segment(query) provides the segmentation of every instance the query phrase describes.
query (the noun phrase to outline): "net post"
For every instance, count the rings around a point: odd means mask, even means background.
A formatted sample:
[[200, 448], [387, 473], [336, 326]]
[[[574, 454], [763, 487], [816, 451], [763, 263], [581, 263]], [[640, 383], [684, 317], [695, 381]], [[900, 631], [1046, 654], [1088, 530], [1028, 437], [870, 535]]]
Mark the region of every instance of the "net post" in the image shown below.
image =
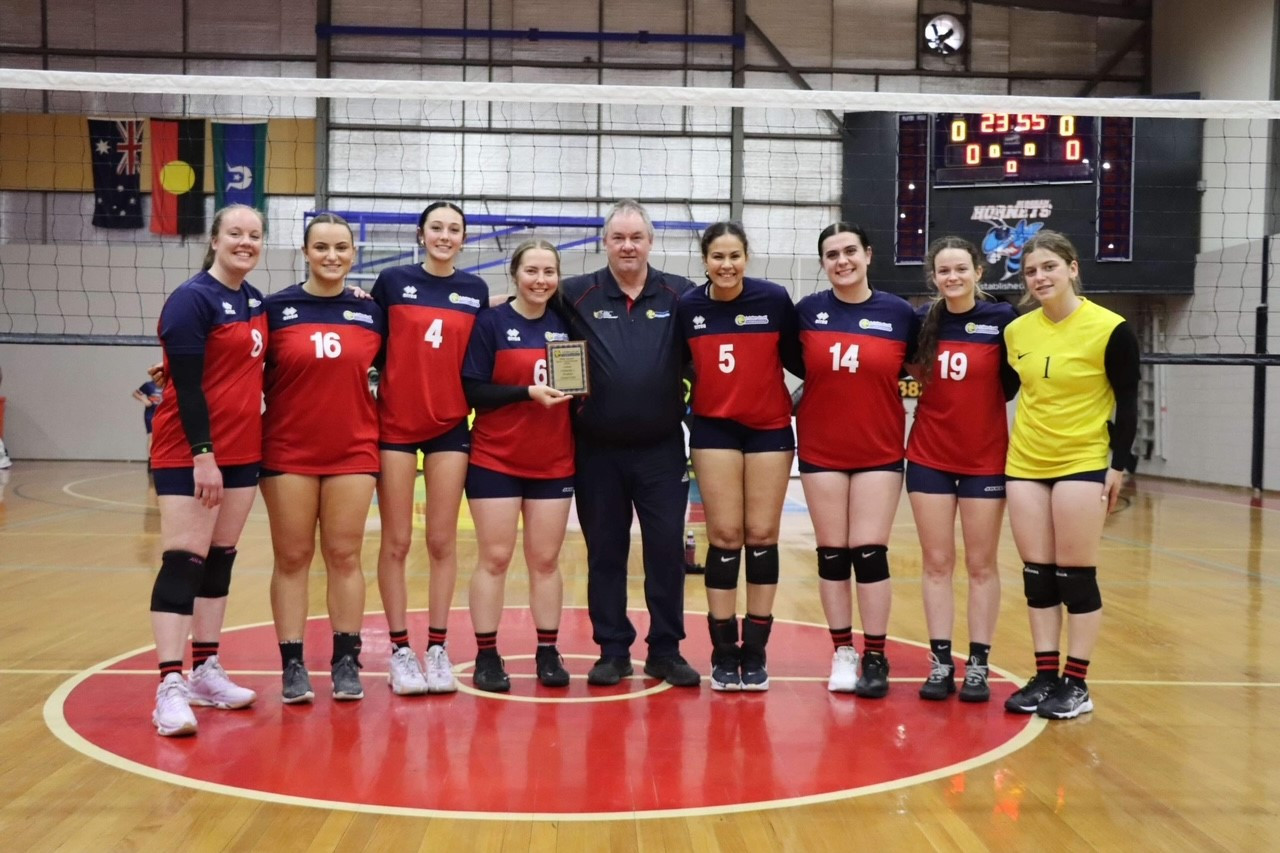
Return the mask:
[[[1251, 486], [1257, 496], [1263, 491], [1266, 418], [1266, 365], [1258, 364], [1253, 367], [1253, 403], [1251, 465]], [[1262, 242], [1262, 252], [1260, 294], [1260, 301], [1255, 310], [1255, 354], [1262, 355], [1267, 353], [1268, 331], [1268, 291], [1270, 267], [1270, 251], [1271, 235], [1264, 235]]]

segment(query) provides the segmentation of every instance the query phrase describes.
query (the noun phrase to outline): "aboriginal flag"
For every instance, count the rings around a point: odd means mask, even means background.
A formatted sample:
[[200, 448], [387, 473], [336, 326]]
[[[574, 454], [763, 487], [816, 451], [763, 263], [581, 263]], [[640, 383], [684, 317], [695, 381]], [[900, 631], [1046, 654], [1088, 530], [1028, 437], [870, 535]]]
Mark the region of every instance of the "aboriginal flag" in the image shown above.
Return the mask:
[[164, 120], [151, 119], [152, 214], [151, 231], [158, 234], [198, 235], [204, 232], [205, 119]]
[[212, 122], [215, 193], [215, 207], [220, 208], [233, 203], [245, 204], [264, 212], [265, 161], [267, 129], [266, 122], [237, 124]]
[[90, 142], [94, 191], [94, 210], [92, 222], [95, 227], [114, 229], [137, 229], [143, 226], [140, 187], [140, 169], [143, 139], [143, 122], [139, 120], [112, 120], [90, 119], [88, 123]]

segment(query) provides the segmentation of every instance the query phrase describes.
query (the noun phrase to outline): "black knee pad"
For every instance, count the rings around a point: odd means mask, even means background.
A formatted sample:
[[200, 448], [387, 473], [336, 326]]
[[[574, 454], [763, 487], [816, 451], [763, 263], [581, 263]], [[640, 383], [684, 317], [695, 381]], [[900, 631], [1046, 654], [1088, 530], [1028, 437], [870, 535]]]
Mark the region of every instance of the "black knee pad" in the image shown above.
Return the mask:
[[704, 575], [706, 587], [710, 589], [735, 590], [738, 585], [741, 566], [741, 551], [724, 549], [709, 544], [707, 551]]
[[779, 578], [779, 554], [777, 544], [758, 546], [746, 545], [746, 579], [748, 584], [765, 585], [777, 585]]
[[849, 581], [852, 576], [851, 550], [847, 548], [826, 547], [820, 546], [817, 549], [818, 574], [821, 579], [832, 581]]
[[1055, 573], [1057, 588], [1069, 614], [1083, 614], [1099, 611], [1102, 607], [1102, 601], [1096, 578], [1096, 567], [1058, 567]]
[[237, 552], [235, 546], [212, 546], [206, 559], [204, 575], [197, 596], [204, 598], [221, 598], [228, 596], [232, 568]]
[[1023, 569], [1024, 591], [1028, 606], [1032, 608], [1043, 609], [1060, 606], [1062, 600], [1055, 574], [1057, 569], [1056, 565], [1026, 562]]
[[150, 608], [151, 612], [171, 613], [189, 616], [193, 613], [194, 600], [204, 571], [205, 559], [199, 555], [184, 551], [172, 550], [163, 552], [161, 567], [154, 580]]
[[889, 564], [887, 558], [887, 546], [877, 545], [866, 545], [851, 548], [853, 573], [858, 584], [867, 584], [888, 580], [890, 576]]

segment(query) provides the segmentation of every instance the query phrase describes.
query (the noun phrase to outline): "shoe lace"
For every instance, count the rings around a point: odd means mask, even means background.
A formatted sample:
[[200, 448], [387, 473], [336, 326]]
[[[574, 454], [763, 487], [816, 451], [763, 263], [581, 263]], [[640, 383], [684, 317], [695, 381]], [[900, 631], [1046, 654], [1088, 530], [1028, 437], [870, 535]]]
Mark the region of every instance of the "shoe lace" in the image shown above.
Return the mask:
[[927, 680], [932, 683], [937, 683], [944, 682], [951, 678], [953, 671], [951, 667], [941, 661], [936, 655], [931, 653], [930, 656], [930, 662], [931, 670]]
[[836, 649], [836, 656], [840, 663], [856, 665], [858, 658], [856, 651], [850, 646], [842, 646]]
[[973, 686], [979, 686], [986, 683], [988, 676], [988, 666], [969, 663], [966, 667], [966, 671], [964, 680], [965, 684]]

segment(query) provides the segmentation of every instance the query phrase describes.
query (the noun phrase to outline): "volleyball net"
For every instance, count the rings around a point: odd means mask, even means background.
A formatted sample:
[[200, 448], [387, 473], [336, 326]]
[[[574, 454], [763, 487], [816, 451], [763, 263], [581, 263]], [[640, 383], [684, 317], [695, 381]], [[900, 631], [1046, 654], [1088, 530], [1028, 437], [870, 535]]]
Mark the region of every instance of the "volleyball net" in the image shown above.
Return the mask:
[[268, 293], [304, 278], [300, 241], [307, 217], [325, 209], [351, 220], [360, 248], [352, 278], [370, 282], [384, 266], [419, 260], [414, 227], [424, 204], [440, 198], [460, 203], [469, 216], [468, 240], [458, 265], [483, 275], [495, 291], [507, 290], [505, 262], [516, 242], [537, 235], [561, 247], [565, 275], [602, 267], [601, 219], [615, 200], [632, 197], [647, 205], [657, 227], [652, 264], [702, 280], [698, 235], [707, 222], [738, 218], [751, 238], [749, 274], [778, 281], [798, 297], [826, 286], [817, 258], [818, 231], [838, 218], [860, 223], [872, 239], [872, 284], [913, 298], [928, 295], [923, 256], [931, 239], [951, 233], [973, 240], [985, 256], [984, 287], [1003, 296], [1018, 293], [1022, 243], [1043, 227], [1065, 232], [1080, 249], [1085, 290], [1125, 314], [1138, 328], [1148, 360], [1271, 365], [1266, 284], [1271, 267], [1265, 182], [1280, 104], [1270, 103], [579, 85], [103, 74], [0, 69], [0, 342], [151, 344], [164, 296], [200, 266], [213, 209], [240, 200], [266, 210], [267, 247], [251, 281]]

